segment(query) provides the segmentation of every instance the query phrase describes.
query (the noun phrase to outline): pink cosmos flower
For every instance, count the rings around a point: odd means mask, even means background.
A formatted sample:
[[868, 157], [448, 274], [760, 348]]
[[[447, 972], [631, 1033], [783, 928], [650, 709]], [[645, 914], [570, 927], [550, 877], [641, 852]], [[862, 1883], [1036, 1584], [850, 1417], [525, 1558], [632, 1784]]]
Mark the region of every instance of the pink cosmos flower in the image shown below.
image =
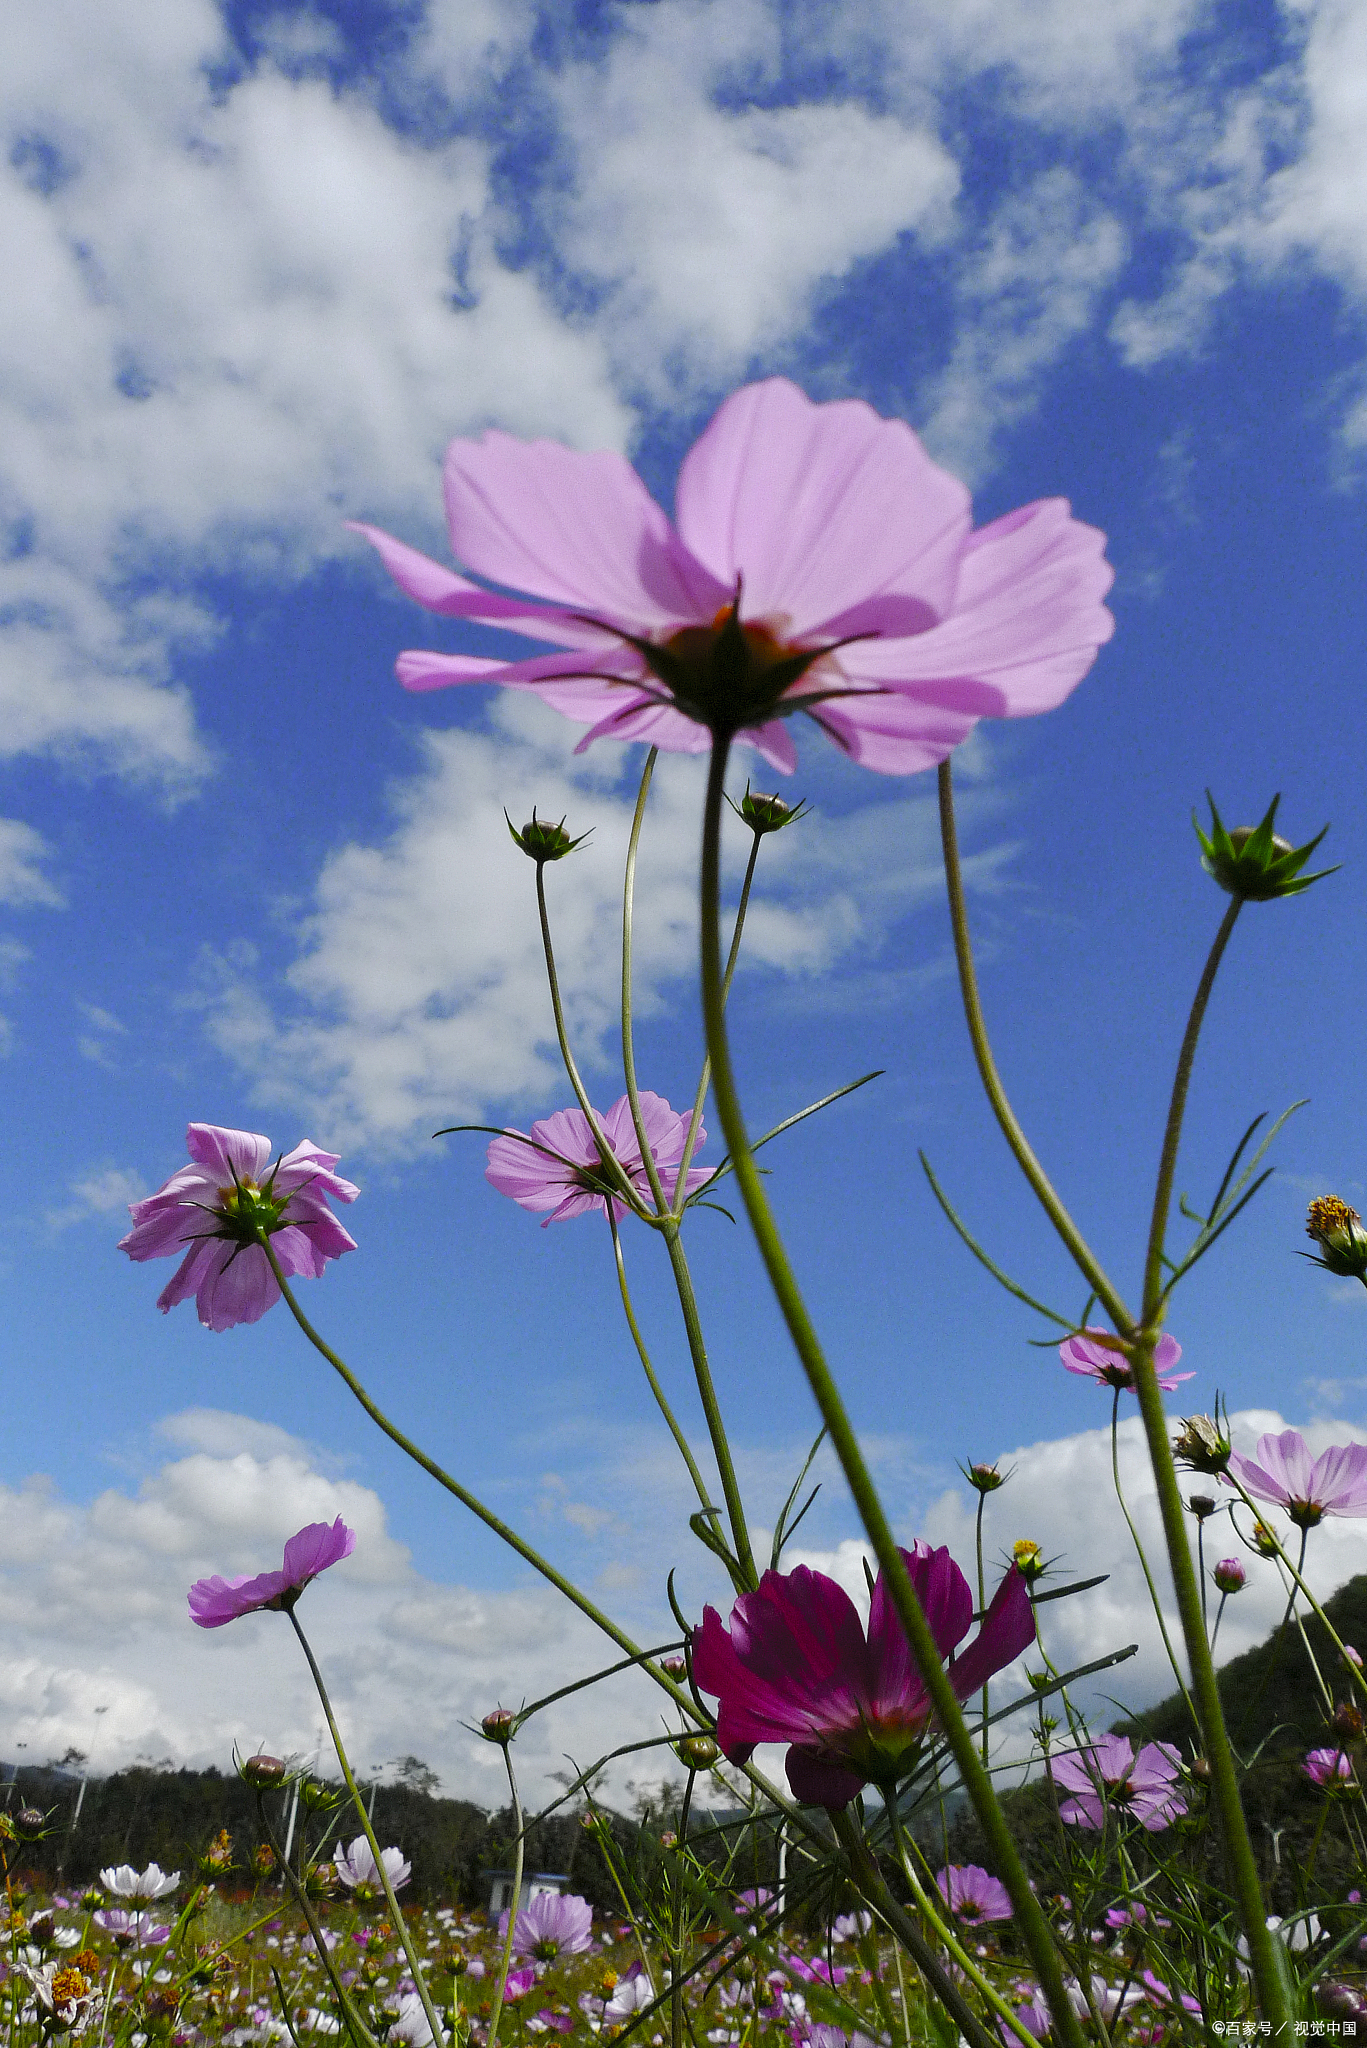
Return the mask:
[[1367, 1515], [1367, 1445], [1332, 1446], [1314, 1460], [1300, 1432], [1290, 1428], [1279, 1435], [1265, 1434], [1258, 1441], [1256, 1459], [1231, 1451], [1228, 1470], [1253, 1497], [1282, 1506], [1296, 1525], [1306, 1530], [1317, 1525], [1325, 1516], [1356, 1517]]
[[1319, 1748], [1307, 1754], [1302, 1767], [1304, 1774], [1315, 1784], [1328, 1788], [1350, 1783], [1353, 1778], [1353, 1765], [1351, 1757], [1343, 1751], [1335, 1748]]
[[307, 1585], [323, 1571], [354, 1552], [355, 1533], [338, 1517], [333, 1524], [315, 1523], [300, 1529], [285, 1545], [282, 1569], [253, 1577], [241, 1576], [226, 1580], [217, 1576], [199, 1580], [190, 1588], [189, 1607], [192, 1620], [203, 1628], [217, 1628], [244, 1614], [264, 1609], [289, 1610]]
[[504, 1997], [506, 2002], [515, 2003], [527, 1995], [537, 1984], [537, 1972], [533, 1966], [527, 1966], [519, 1970], [510, 1970], [505, 1981]]
[[154, 1195], [130, 1205], [133, 1227], [118, 1246], [136, 1261], [184, 1254], [179, 1267], [157, 1301], [162, 1313], [194, 1294], [201, 1324], [216, 1331], [258, 1320], [279, 1297], [279, 1288], [257, 1236], [258, 1227], [271, 1237], [274, 1252], [285, 1275], [322, 1276], [326, 1263], [357, 1246], [327, 1205], [327, 1196], [348, 1203], [357, 1198], [359, 1188], [332, 1172], [339, 1160], [306, 1140], [273, 1164], [270, 1139], [257, 1134], [192, 1123], [186, 1134], [191, 1163], [179, 1169]]
[[644, 740], [670, 751], [705, 751], [710, 731], [746, 739], [783, 772], [796, 765], [784, 718], [803, 710], [852, 758], [885, 773], [912, 773], [942, 760], [984, 715], [1014, 718], [1054, 708], [1073, 690], [1114, 628], [1101, 600], [1112, 580], [1101, 533], [1072, 519], [1065, 499], [1039, 500], [973, 532], [968, 489], [931, 461], [910, 429], [856, 401], [815, 404], [789, 382], [775, 378], [733, 392], [683, 461], [672, 524], [622, 457], [488, 432], [481, 441], [453, 441], [445, 462], [445, 501], [453, 554], [477, 577], [533, 597], [495, 595], [371, 526], [359, 525], [401, 587], [429, 610], [552, 643], [559, 651], [522, 660], [407, 651], [397, 661], [399, 680], [412, 691], [486, 679], [535, 693], [598, 736]]
[[[491, 1142], [487, 1154], [486, 1177], [492, 1185], [531, 1212], [551, 1211], [542, 1226], [594, 1211], [606, 1213], [609, 1198], [617, 1221], [627, 1212], [626, 1202], [606, 1192], [610, 1185], [587, 1116], [576, 1106], [534, 1123], [527, 1135], [513, 1130]], [[649, 1145], [667, 1197], [672, 1198], [691, 1117], [673, 1111], [667, 1101], [650, 1091], [640, 1091], [639, 1102]], [[628, 1099], [624, 1094], [602, 1117], [594, 1111], [603, 1137], [649, 1208], [654, 1201]], [[715, 1169], [689, 1167], [686, 1186], [689, 1194], [713, 1177]], [[705, 1143], [706, 1131], [699, 1125], [698, 1147]]]
[[[788, 1742], [787, 1776], [798, 1801], [839, 1809], [869, 1781], [887, 1787], [912, 1767], [931, 1720], [931, 1705], [881, 1573], [873, 1589], [867, 1635], [853, 1602], [837, 1582], [804, 1566], [788, 1573], [766, 1571], [757, 1589], [736, 1599], [728, 1629], [710, 1606], [693, 1637], [693, 1673], [699, 1688], [719, 1698], [717, 1738], [729, 1762], [745, 1762], [760, 1742]], [[1004, 1576], [972, 1644], [961, 1655], [952, 1655], [970, 1628], [974, 1604], [967, 1583], [947, 1551], [921, 1544], [901, 1553], [958, 1697], [964, 1700], [1035, 1641], [1034, 1618], [1024, 1581], [1015, 1567]]]
[[1127, 1738], [1105, 1733], [1089, 1748], [1050, 1759], [1050, 1773], [1058, 1789], [1069, 1795], [1059, 1807], [1062, 1821], [1097, 1830], [1104, 1826], [1108, 1804], [1153, 1832], [1167, 1827], [1188, 1809], [1175, 1788], [1180, 1760], [1175, 1746], [1167, 1743], [1146, 1743], [1136, 1755]]
[[956, 1919], [966, 1924], [978, 1924], [1005, 1920], [1012, 1917], [1013, 1908], [1005, 1886], [979, 1866], [949, 1866], [936, 1874], [936, 1886]]
[[[543, 1892], [535, 1895], [516, 1915], [513, 1932], [514, 1953], [548, 1963], [561, 1954], [580, 1954], [592, 1947], [592, 1907], [581, 1896]], [[505, 1910], [499, 1924], [499, 1939], [506, 1938], [509, 1914]]]
[[[379, 1869], [368, 1841], [363, 1835], [355, 1838], [349, 1848], [339, 1852], [333, 1861], [339, 1881], [350, 1891], [377, 1891], [382, 1890]], [[397, 1846], [381, 1850], [380, 1861], [394, 1891], [400, 1889], [409, 1881], [411, 1866]]]
[[[1068, 1371], [1117, 1389], [1134, 1389], [1131, 1363], [1117, 1346], [1113, 1333], [1089, 1327], [1082, 1333], [1064, 1341], [1059, 1347], [1060, 1360]], [[1194, 1372], [1176, 1373], [1171, 1371], [1182, 1355], [1181, 1345], [1168, 1333], [1164, 1333], [1155, 1346], [1154, 1361], [1159, 1387], [1166, 1392], [1172, 1392], [1178, 1384], [1195, 1376]]]

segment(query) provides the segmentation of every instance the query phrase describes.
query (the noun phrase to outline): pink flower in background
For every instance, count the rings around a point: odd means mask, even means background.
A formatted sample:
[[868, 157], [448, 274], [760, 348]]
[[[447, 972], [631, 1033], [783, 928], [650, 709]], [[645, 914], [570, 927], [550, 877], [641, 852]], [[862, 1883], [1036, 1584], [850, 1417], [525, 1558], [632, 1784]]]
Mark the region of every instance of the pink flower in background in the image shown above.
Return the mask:
[[408, 651], [397, 662], [400, 681], [414, 691], [485, 679], [535, 693], [598, 736], [644, 740], [670, 751], [705, 751], [711, 731], [744, 737], [784, 772], [796, 765], [784, 718], [805, 710], [850, 757], [882, 772], [911, 773], [943, 760], [983, 716], [1018, 717], [1055, 708], [1087, 671], [1114, 624], [1101, 601], [1112, 580], [1101, 533], [1072, 519], [1065, 499], [1037, 500], [974, 532], [967, 487], [934, 463], [902, 420], [884, 420], [859, 400], [815, 404], [787, 380], [771, 379], [733, 392], [684, 460], [671, 523], [623, 457], [487, 432], [481, 441], [454, 440], [445, 459], [445, 501], [453, 555], [475, 575], [531, 598], [495, 595], [371, 526], [359, 525], [403, 590], [430, 610], [552, 643], [559, 651], [522, 660]]
[[506, 2002], [515, 2003], [527, 1995], [537, 1984], [537, 1974], [534, 1967], [528, 1966], [519, 1970], [510, 1970], [506, 1978], [504, 1996]]
[[[1133, 1389], [1134, 1383], [1130, 1361], [1115, 1345], [1113, 1334], [1104, 1330], [1090, 1328], [1066, 1340], [1058, 1347], [1061, 1360], [1068, 1372], [1094, 1379], [1097, 1383], [1120, 1389]], [[1172, 1392], [1178, 1384], [1195, 1376], [1194, 1372], [1174, 1373], [1171, 1369], [1182, 1356], [1181, 1346], [1170, 1334], [1164, 1333], [1155, 1345], [1154, 1362], [1159, 1387], [1166, 1392]]]
[[192, 1123], [186, 1134], [191, 1163], [179, 1169], [154, 1195], [129, 1206], [134, 1226], [118, 1245], [135, 1261], [185, 1254], [157, 1303], [163, 1312], [194, 1294], [201, 1323], [216, 1331], [258, 1320], [279, 1297], [279, 1288], [257, 1236], [258, 1227], [269, 1236], [283, 1273], [321, 1278], [327, 1261], [357, 1247], [328, 1206], [327, 1197], [349, 1203], [358, 1196], [359, 1188], [332, 1172], [339, 1159], [305, 1141], [273, 1164], [271, 1140], [257, 1134]]
[[[867, 1634], [853, 1602], [837, 1582], [804, 1566], [786, 1574], [767, 1570], [757, 1589], [736, 1599], [728, 1628], [710, 1606], [693, 1637], [693, 1675], [700, 1689], [719, 1698], [717, 1738], [729, 1762], [745, 1762], [760, 1742], [788, 1742], [787, 1776], [800, 1802], [841, 1808], [870, 1780], [886, 1787], [909, 1769], [931, 1722], [931, 1705], [881, 1572], [873, 1590]], [[961, 1655], [952, 1655], [970, 1628], [974, 1604], [967, 1583], [947, 1551], [920, 1544], [902, 1554], [958, 1698], [966, 1699], [1035, 1641], [1033, 1613], [1021, 1574], [1014, 1567], [1004, 1576], [972, 1644]]]
[[1228, 1470], [1252, 1497], [1282, 1506], [1296, 1525], [1304, 1529], [1316, 1526], [1324, 1517], [1359, 1517], [1367, 1515], [1367, 1445], [1332, 1446], [1314, 1460], [1301, 1433], [1290, 1428], [1279, 1435], [1265, 1434], [1258, 1441], [1256, 1459], [1232, 1450]]
[[[381, 1889], [379, 1870], [368, 1840], [363, 1836], [357, 1836], [348, 1848], [337, 1854], [333, 1862], [339, 1881], [350, 1891]], [[393, 1889], [397, 1891], [408, 1882], [412, 1868], [398, 1847], [389, 1847], [381, 1850], [380, 1861]]]
[[1086, 1749], [1052, 1758], [1048, 1768], [1057, 1788], [1068, 1795], [1060, 1805], [1060, 1818], [1067, 1823], [1095, 1829], [1104, 1827], [1108, 1805], [1135, 1820], [1152, 1833], [1166, 1827], [1187, 1811], [1185, 1803], [1175, 1790], [1180, 1760], [1174, 1745], [1159, 1742], [1144, 1745], [1136, 1755], [1128, 1739], [1107, 1733]]
[[1001, 1882], [979, 1866], [949, 1866], [936, 1874], [936, 1886], [956, 1919], [966, 1924], [996, 1922], [1011, 1918], [1013, 1909], [1009, 1895]]
[[210, 1577], [196, 1582], [189, 1591], [189, 1607], [192, 1620], [205, 1629], [219, 1627], [244, 1614], [264, 1609], [285, 1610], [291, 1609], [306, 1586], [323, 1571], [352, 1554], [355, 1546], [355, 1533], [338, 1517], [333, 1524], [315, 1523], [300, 1529], [285, 1545], [282, 1569], [252, 1577]]
[[[541, 1961], [550, 1961], [560, 1954], [580, 1954], [592, 1946], [592, 1908], [584, 1898], [574, 1895], [543, 1892], [535, 1895], [516, 1915], [513, 1933], [514, 1953]], [[509, 1916], [505, 1910], [499, 1924], [499, 1939], [506, 1937]]]
[[[608, 1197], [602, 1160], [587, 1116], [576, 1106], [532, 1124], [530, 1134], [512, 1132], [494, 1139], [488, 1148], [486, 1178], [497, 1189], [531, 1212], [551, 1211], [543, 1225], [595, 1211], [606, 1213]], [[647, 1138], [667, 1197], [672, 1199], [691, 1117], [673, 1111], [667, 1101], [650, 1091], [640, 1091], [639, 1101]], [[655, 1205], [628, 1099], [623, 1095], [598, 1121], [604, 1139], [649, 1208]], [[686, 1186], [690, 1193], [712, 1178], [715, 1170], [690, 1166]], [[613, 1214], [619, 1221], [626, 1212], [627, 1203], [613, 1195]], [[698, 1147], [705, 1142], [706, 1131], [699, 1125]]]
[[1353, 1779], [1353, 1765], [1351, 1757], [1343, 1751], [1335, 1748], [1319, 1748], [1307, 1754], [1302, 1767], [1305, 1775], [1313, 1782], [1325, 1788], [1351, 1783]]

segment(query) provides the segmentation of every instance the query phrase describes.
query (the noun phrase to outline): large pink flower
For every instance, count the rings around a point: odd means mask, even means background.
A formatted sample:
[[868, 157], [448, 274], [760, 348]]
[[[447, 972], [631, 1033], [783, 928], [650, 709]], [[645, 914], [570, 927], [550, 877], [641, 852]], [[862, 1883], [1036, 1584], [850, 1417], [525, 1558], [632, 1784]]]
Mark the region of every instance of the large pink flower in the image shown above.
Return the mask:
[[356, 1535], [338, 1516], [332, 1525], [317, 1523], [305, 1526], [286, 1542], [282, 1570], [228, 1579], [216, 1576], [196, 1581], [189, 1591], [190, 1617], [201, 1627], [212, 1629], [250, 1612], [266, 1609], [286, 1610], [293, 1607], [303, 1589], [322, 1572], [353, 1553]]
[[[576, 1106], [533, 1123], [528, 1134], [513, 1131], [494, 1139], [488, 1147], [486, 1177], [493, 1186], [531, 1212], [551, 1211], [543, 1226], [596, 1210], [605, 1213], [609, 1197], [618, 1221], [626, 1212], [626, 1203], [619, 1197], [605, 1194], [610, 1185], [587, 1116]], [[647, 1138], [667, 1197], [672, 1198], [689, 1126], [690, 1116], [674, 1112], [666, 1100], [650, 1091], [640, 1091], [639, 1102]], [[595, 1112], [603, 1138], [626, 1172], [645, 1204], [653, 1209], [654, 1201], [628, 1099], [623, 1095], [602, 1117]], [[690, 1194], [713, 1177], [715, 1169], [689, 1167], [686, 1186]], [[698, 1147], [705, 1142], [706, 1131], [699, 1125]]]
[[118, 1246], [137, 1261], [184, 1253], [180, 1266], [157, 1300], [162, 1313], [194, 1294], [201, 1323], [216, 1331], [258, 1320], [279, 1297], [279, 1288], [255, 1232], [265, 1230], [284, 1274], [321, 1277], [327, 1261], [357, 1247], [328, 1206], [327, 1197], [348, 1203], [357, 1198], [358, 1188], [333, 1172], [339, 1156], [323, 1152], [306, 1139], [272, 1165], [272, 1142], [262, 1135], [192, 1123], [186, 1132], [190, 1160], [153, 1195], [129, 1206], [134, 1226]]
[[1332, 1446], [1314, 1460], [1302, 1435], [1292, 1428], [1278, 1435], [1267, 1433], [1258, 1440], [1256, 1459], [1231, 1451], [1227, 1470], [1253, 1497], [1282, 1506], [1297, 1526], [1310, 1529], [1326, 1517], [1358, 1517], [1367, 1515], [1367, 1445]]
[[493, 433], [449, 446], [444, 491], [453, 555], [476, 576], [531, 597], [496, 595], [371, 526], [359, 525], [401, 587], [430, 610], [553, 643], [559, 651], [522, 660], [408, 651], [398, 658], [399, 679], [413, 691], [484, 679], [534, 692], [597, 736], [643, 739], [670, 751], [704, 751], [711, 732], [746, 738], [784, 772], [796, 765], [784, 718], [804, 710], [855, 760], [886, 773], [911, 773], [943, 760], [983, 716], [1018, 717], [1055, 708], [1084, 675], [1114, 624], [1101, 601], [1112, 580], [1101, 533], [1072, 519], [1065, 499], [1037, 500], [974, 532], [967, 488], [929, 458], [911, 429], [855, 400], [816, 405], [788, 381], [776, 379], [743, 387], [727, 399], [681, 465], [672, 524], [623, 457]]
[[[841, 1808], [870, 1780], [885, 1788], [911, 1769], [931, 1719], [932, 1707], [881, 1572], [873, 1590], [867, 1635], [852, 1601], [837, 1582], [804, 1566], [788, 1574], [766, 1571], [757, 1589], [736, 1599], [728, 1628], [710, 1606], [692, 1640], [692, 1670], [700, 1690], [718, 1696], [718, 1742], [730, 1762], [745, 1762], [758, 1744], [788, 1742], [787, 1774], [794, 1794], [801, 1802]], [[1034, 1618], [1024, 1581], [1015, 1566], [1005, 1575], [972, 1644], [960, 1655], [953, 1655], [971, 1625], [974, 1604], [967, 1582], [947, 1551], [920, 1544], [902, 1554], [958, 1698], [966, 1699], [1035, 1641]]]

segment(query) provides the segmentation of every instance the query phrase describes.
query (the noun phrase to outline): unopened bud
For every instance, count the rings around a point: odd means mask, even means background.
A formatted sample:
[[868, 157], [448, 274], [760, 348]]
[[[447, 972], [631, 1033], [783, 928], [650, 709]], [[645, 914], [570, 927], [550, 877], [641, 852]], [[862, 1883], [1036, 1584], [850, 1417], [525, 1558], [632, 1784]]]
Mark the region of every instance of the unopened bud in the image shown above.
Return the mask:
[[1367, 1233], [1357, 1212], [1337, 1195], [1317, 1197], [1310, 1203], [1307, 1215], [1306, 1233], [1320, 1248], [1322, 1257], [1314, 1262], [1336, 1275], [1361, 1279], [1367, 1276]]
[[658, 1837], [661, 1848], [671, 1849], [677, 1844], [677, 1834], [673, 1831], [664, 1831]]
[[14, 1818], [16, 1827], [21, 1835], [33, 1836], [42, 1832], [45, 1825], [45, 1817], [42, 1812], [30, 1805], [20, 1809]]
[[1202, 865], [1225, 891], [1243, 901], [1267, 901], [1301, 892], [1333, 869], [1304, 876], [1301, 871], [1325, 835], [1327, 826], [1313, 839], [1298, 849], [1273, 832], [1273, 823], [1280, 798], [1276, 797], [1257, 827], [1240, 827], [1227, 831], [1208, 791], [1212, 820], [1209, 837], [1193, 818], [1202, 849]]
[[1247, 1573], [1242, 1561], [1237, 1558], [1228, 1558], [1216, 1562], [1212, 1569], [1212, 1580], [1223, 1595], [1232, 1594], [1244, 1589], [1247, 1581]]
[[693, 1734], [684, 1737], [678, 1745], [678, 1754], [682, 1762], [691, 1770], [708, 1770], [718, 1761], [719, 1750], [715, 1741], [707, 1734]]
[[1276, 1558], [1280, 1552], [1280, 1544], [1273, 1530], [1265, 1523], [1258, 1521], [1253, 1525], [1252, 1540], [1259, 1555], [1268, 1558]]
[[480, 1724], [484, 1738], [495, 1744], [506, 1747], [510, 1744], [515, 1732], [515, 1717], [509, 1710], [497, 1708], [485, 1716]]
[[277, 1859], [274, 1849], [267, 1843], [257, 1845], [252, 1854], [252, 1869], [258, 1879], [264, 1880], [270, 1877], [277, 1867]]
[[1204, 1757], [1197, 1757], [1189, 1765], [1189, 1775], [1200, 1783], [1208, 1785], [1212, 1782], [1212, 1770], [1209, 1761]]
[[970, 1485], [982, 1495], [998, 1490], [1004, 1482], [1004, 1476], [1000, 1472], [996, 1463], [976, 1463], [968, 1467], [965, 1474]]
[[1335, 1734], [1352, 1741], [1360, 1740], [1364, 1733], [1364, 1716], [1362, 1711], [1355, 1703], [1344, 1701], [1335, 1707], [1331, 1723]]
[[1345, 1642], [1342, 1647], [1342, 1655], [1344, 1663], [1359, 1671], [1363, 1668], [1363, 1658], [1354, 1646]]
[[1190, 1511], [1199, 1521], [1203, 1521], [1216, 1512], [1217, 1504], [1213, 1496], [1203, 1495], [1192, 1495], [1187, 1504]]
[[288, 1766], [283, 1759], [264, 1753], [258, 1753], [245, 1760], [241, 1766], [241, 1776], [250, 1786], [265, 1789], [280, 1785], [288, 1775]]
[[329, 1808], [338, 1802], [339, 1794], [324, 1783], [315, 1779], [307, 1779], [300, 1785], [300, 1798], [307, 1810], [316, 1811]]
[[746, 792], [738, 805], [732, 805], [739, 816], [758, 836], [779, 830], [805, 814], [807, 807], [804, 801], [795, 806], [790, 805], [777, 794], [763, 794], [751, 791], [748, 782]]
[[512, 826], [506, 810], [505, 815], [509, 831], [515, 843], [540, 866], [549, 861], [559, 860], [585, 842], [588, 832], [575, 839], [566, 831], [564, 817], [557, 823], [538, 819], [534, 808], [532, 819], [520, 831]]
[[1040, 1544], [1030, 1539], [1019, 1539], [1012, 1546], [1013, 1561], [1028, 1585], [1041, 1577], [1047, 1568]]

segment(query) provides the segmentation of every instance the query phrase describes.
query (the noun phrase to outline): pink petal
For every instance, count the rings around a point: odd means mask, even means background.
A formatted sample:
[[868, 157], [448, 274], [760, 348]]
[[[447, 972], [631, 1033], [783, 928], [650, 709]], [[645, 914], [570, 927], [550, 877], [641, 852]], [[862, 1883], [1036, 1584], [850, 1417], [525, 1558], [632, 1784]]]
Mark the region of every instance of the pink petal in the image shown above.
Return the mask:
[[933, 616], [943, 612], [952, 594], [958, 556], [969, 529], [969, 494], [962, 484], [932, 462], [909, 427], [899, 420], [884, 420], [860, 400], [818, 405], [784, 379], [745, 386], [727, 399], [683, 462], [675, 499], [680, 537], [728, 595], [743, 578], [742, 615], [748, 619], [781, 619], [798, 640], [818, 634], [831, 619], [894, 585], [923, 597]]
[[966, 1699], [994, 1675], [1027, 1651], [1036, 1641], [1035, 1619], [1025, 1583], [1019, 1569], [1013, 1565], [1003, 1578], [990, 1605], [976, 1638], [950, 1666], [950, 1678], [960, 1698]]
[[206, 1240], [192, 1246], [158, 1298], [157, 1305], [161, 1313], [167, 1313], [172, 1307], [196, 1294], [210, 1266], [220, 1261], [230, 1248], [223, 1240]]
[[561, 652], [512, 661], [492, 657], [442, 654], [428, 650], [405, 650], [396, 659], [395, 672], [403, 688], [418, 692], [469, 682], [494, 681], [506, 687], [533, 689], [567, 717], [600, 720], [606, 709], [636, 693], [643, 663], [635, 652], [613, 641], [583, 653]]
[[617, 644], [611, 635], [561, 607], [531, 605], [524, 599], [501, 596], [469, 581], [378, 528], [354, 521], [345, 524], [371, 541], [397, 585], [426, 608], [439, 614], [499, 626], [525, 636], [559, 642], [570, 647], [605, 647]]
[[853, 761], [877, 772], [900, 775], [916, 773], [937, 765], [972, 732], [977, 717], [932, 706], [896, 694], [873, 690], [820, 703], [810, 715]]
[[349, 1203], [358, 1197], [360, 1189], [334, 1172], [340, 1156], [322, 1151], [309, 1140], [304, 1140], [283, 1158], [274, 1181], [276, 1192], [283, 1192], [307, 1186], [312, 1193]]
[[447, 451], [444, 494], [454, 555], [480, 576], [648, 632], [711, 619], [732, 593], [706, 575], [679, 544], [667, 518], [625, 459], [607, 451], [583, 452], [544, 440], [529, 443], [492, 431], [479, 442], [455, 440]]
[[300, 1586], [337, 1562], [351, 1555], [355, 1547], [355, 1535], [340, 1516], [331, 1524], [321, 1522], [307, 1525], [288, 1540], [284, 1548], [283, 1575], [286, 1586]]
[[832, 1810], [844, 1807], [856, 1796], [866, 1781], [863, 1776], [824, 1753], [794, 1744], [789, 1748], [785, 1761], [786, 1772], [794, 1798], [801, 1804], [822, 1806]]
[[199, 1320], [207, 1327], [219, 1333], [238, 1324], [256, 1322], [279, 1297], [279, 1289], [262, 1250], [256, 1244], [241, 1248], [222, 1242], [216, 1248], [224, 1255], [221, 1261], [215, 1260], [200, 1282], [196, 1295]]
[[257, 1134], [192, 1122], [188, 1127], [186, 1143], [191, 1158], [217, 1176], [221, 1185], [232, 1186], [234, 1171], [239, 1179], [261, 1181], [268, 1169], [273, 1154], [269, 1138]]

